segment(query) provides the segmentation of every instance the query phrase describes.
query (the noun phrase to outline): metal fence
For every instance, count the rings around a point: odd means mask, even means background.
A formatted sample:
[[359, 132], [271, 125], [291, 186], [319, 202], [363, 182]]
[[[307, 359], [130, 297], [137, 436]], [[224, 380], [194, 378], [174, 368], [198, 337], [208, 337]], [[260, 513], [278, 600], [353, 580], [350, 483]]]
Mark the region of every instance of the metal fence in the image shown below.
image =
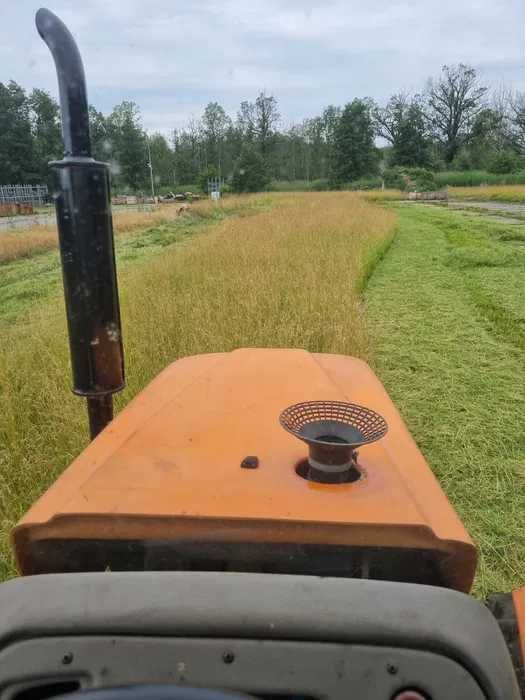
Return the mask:
[[42, 205], [49, 201], [49, 195], [47, 185], [0, 185], [0, 204], [26, 203], [34, 205]]

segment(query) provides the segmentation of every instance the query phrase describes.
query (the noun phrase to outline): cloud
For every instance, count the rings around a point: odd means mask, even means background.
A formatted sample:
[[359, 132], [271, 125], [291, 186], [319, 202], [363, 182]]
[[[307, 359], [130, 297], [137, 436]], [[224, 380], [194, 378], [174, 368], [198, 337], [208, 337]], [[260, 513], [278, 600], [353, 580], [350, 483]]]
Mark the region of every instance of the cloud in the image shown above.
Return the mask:
[[[198, 0], [176, 3], [171, 0], [87, 0], [81, 4], [63, 0], [54, 0], [51, 8], [69, 25], [79, 44], [85, 62], [90, 100], [105, 113], [125, 98], [139, 103], [146, 128], [167, 131], [200, 114], [208, 101], [217, 100], [234, 116], [241, 99], [253, 99], [262, 88], [276, 95], [285, 122], [315, 115], [327, 104], [341, 104], [357, 96], [370, 96], [381, 101], [400, 89], [421, 91], [428, 76], [437, 73], [444, 63], [468, 62], [482, 70], [486, 80], [525, 90], [525, 63], [520, 32], [525, 20], [525, 5], [515, 0], [427, 1], [417, 0], [377, 0], [373, 3], [336, 0], [315, 3], [309, 0]], [[29, 0], [4, 5], [0, 30], [0, 81], [15, 80], [28, 89], [38, 85], [56, 95], [56, 80], [51, 57], [34, 30], [34, 14], [40, 3]]]

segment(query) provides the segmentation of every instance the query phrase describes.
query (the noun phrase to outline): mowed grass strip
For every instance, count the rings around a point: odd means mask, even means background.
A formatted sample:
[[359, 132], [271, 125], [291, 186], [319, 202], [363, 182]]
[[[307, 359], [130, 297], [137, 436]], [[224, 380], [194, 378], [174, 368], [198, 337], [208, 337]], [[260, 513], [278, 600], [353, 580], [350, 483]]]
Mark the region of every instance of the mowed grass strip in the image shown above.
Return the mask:
[[[57, 248], [57, 234], [55, 223], [43, 225], [35, 225], [22, 229], [0, 230], [0, 264], [30, 257]], [[180, 204], [169, 203], [160, 205], [151, 210], [141, 211], [134, 209], [127, 211], [118, 210], [113, 215], [114, 230], [117, 237], [167, 223], [173, 221], [179, 216]], [[227, 213], [231, 213], [240, 208], [245, 208], [246, 204], [241, 197], [231, 196], [217, 204], [208, 200], [198, 201], [190, 205], [188, 211], [197, 216], [208, 217], [219, 209]]]
[[[42, 225], [36, 224], [25, 229], [0, 230], [0, 264], [30, 257], [57, 248], [57, 232], [55, 223]], [[114, 214], [114, 228], [117, 235], [158, 224], [166, 220], [170, 220], [177, 216], [177, 209], [171, 205], [169, 207], [143, 212], [136, 211], [124, 212], [118, 212]]]
[[525, 541], [523, 524], [525, 519], [525, 368], [524, 364], [525, 254], [523, 243], [516, 242], [517, 227], [493, 224], [434, 207], [399, 207], [398, 233], [385, 259], [374, 272], [366, 292], [366, 306], [375, 337], [377, 371], [404, 416], [414, 436], [481, 552], [475, 591], [480, 595], [520, 586], [525, 578]]
[[[119, 233], [115, 238], [116, 253], [119, 269], [144, 257], [157, 254], [165, 247], [184, 242], [189, 237], [204, 231], [208, 227], [230, 216], [252, 215], [271, 207], [271, 197], [231, 197], [218, 203], [200, 202], [195, 208], [191, 208], [181, 216], [169, 215], [159, 217], [156, 212], [138, 216], [130, 214], [124, 225], [120, 220]], [[28, 254], [8, 262], [0, 262], [0, 333], [4, 324], [23, 323], [26, 311], [61, 290], [60, 262], [55, 231], [53, 235], [53, 249], [46, 252], [35, 249], [27, 250]]]
[[[116, 400], [120, 408], [165, 366], [181, 356], [229, 350], [242, 346], [275, 347], [300, 347], [312, 351], [368, 356], [370, 344], [364, 319], [360, 293], [367, 276], [392, 239], [395, 214], [367, 202], [352, 192], [272, 195], [272, 208], [268, 209], [268, 196], [247, 200], [267, 210], [257, 214], [226, 219], [180, 246], [167, 246], [158, 254], [121, 267], [120, 282], [128, 387]], [[70, 373], [63, 304], [56, 294], [56, 303], [43, 305], [0, 336], [0, 512], [2, 517], [0, 539], [0, 575], [4, 578], [15, 573], [9, 546], [9, 532], [20, 516], [88, 442], [84, 402], [70, 394]]]

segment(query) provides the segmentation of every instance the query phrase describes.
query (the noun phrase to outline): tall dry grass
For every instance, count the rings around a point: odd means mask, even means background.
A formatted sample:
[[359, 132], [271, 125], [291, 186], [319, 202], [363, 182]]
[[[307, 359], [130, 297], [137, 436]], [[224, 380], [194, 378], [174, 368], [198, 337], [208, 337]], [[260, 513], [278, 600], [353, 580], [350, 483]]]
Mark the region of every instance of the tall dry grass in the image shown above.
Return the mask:
[[377, 202], [394, 201], [404, 200], [407, 199], [407, 193], [400, 190], [392, 189], [372, 189], [374, 190], [361, 191], [359, 192], [360, 196], [369, 201]]
[[53, 249], [57, 244], [57, 238], [56, 227], [48, 225], [40, 226], [35, 225], [32, 228], [19, 230], [11, 230], [0, 233], [0, 263], [10, 262], [22, 258], [27, 257]]
[[[120, 280], [128, 386], [117, 402], [122, 406], [166, 365], [182, 356], [207, 352], [227, 351], [242, 346], [306, 348], [311, 351], [349, 354], [368, 357], [369, 341], [361, 307], [360, 290], [370, 270], [391, 239], [395, 215], [349, 192], [333, 193], [274, 195], [275, 208], [252, 216], [227, 219], [183, 246], [166, 248], [162, 254], [125, 268]], [[7, 535], [18, 518], [87, 442], [83, 402], [70, 394], [70, 375], [65, 324], [61, 303], [52, 303], [0, 337], [0, 510], [1, 516], [0, 577], [14, 574]]]
[[474, 186], [470, 187], [448, 187], [449, 194], [452, 198], [457, 199], [479, 201], [497, 201], [519, 203], [525, 203], [525, 185], [521, 184], [515, 185]]

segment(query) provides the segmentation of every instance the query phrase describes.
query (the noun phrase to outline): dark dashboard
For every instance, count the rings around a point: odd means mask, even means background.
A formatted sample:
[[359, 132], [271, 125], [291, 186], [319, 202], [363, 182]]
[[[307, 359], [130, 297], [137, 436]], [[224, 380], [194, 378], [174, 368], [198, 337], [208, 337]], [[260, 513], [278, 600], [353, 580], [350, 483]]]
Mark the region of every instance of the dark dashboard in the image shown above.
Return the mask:
[[482, 604], [464, 594], [428, 586], [365, 580], [231, 573], [179, 572], [107, 573], [97, 574], [69, 574], [34, 576], [11, 581], [0, 586], [0, 700], [41, 700], [72, 692], [141, 684], [167, 684], [180, 687], [212, 688], [244, 693], [268, 700], [393, 700], [516, 699], [520, 697], [507, 648], [495, 619]]

